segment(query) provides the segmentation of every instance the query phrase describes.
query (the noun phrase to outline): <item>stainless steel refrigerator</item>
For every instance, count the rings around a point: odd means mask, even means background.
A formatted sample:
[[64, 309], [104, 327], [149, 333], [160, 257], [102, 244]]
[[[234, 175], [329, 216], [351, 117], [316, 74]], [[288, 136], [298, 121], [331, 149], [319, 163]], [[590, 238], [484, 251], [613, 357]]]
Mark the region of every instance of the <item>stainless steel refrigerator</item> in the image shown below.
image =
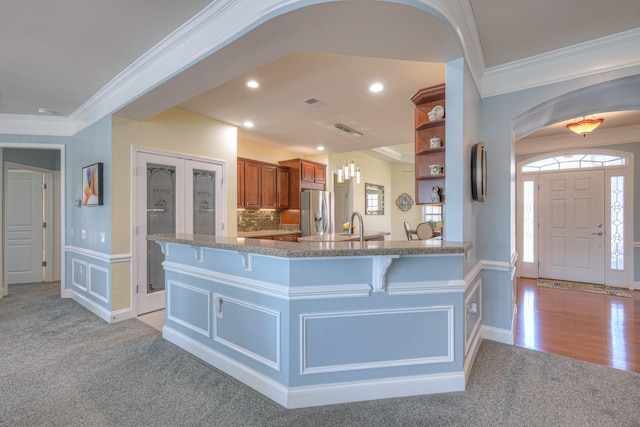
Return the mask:
[[332, 192], [313, 190], [302, 190], [301, 195], [301, 208], [300, 212], [301, 218], [301, 228], [302, 236], [309, 236], [323, 234], [329, 234], [334, 233], [335, 228], [334, 221], [334, 196]]

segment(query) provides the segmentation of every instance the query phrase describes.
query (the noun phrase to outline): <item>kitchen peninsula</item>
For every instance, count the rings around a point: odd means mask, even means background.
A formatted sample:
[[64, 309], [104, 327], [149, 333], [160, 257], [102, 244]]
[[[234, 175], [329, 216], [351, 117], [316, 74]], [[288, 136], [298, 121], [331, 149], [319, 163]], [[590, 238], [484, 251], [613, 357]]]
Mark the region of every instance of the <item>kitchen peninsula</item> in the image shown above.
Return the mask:
[[291, 408], [422, 394], [464, 390], [480, 340], [481, 282], [465, 283], [462, 263], [471, 245], [444, 241], [299, 242], [178, 234], [148, 236], [147, 240], [158, 241], [165, 255], [166, 289], [166, 320], [163, 337], [284, 406]]

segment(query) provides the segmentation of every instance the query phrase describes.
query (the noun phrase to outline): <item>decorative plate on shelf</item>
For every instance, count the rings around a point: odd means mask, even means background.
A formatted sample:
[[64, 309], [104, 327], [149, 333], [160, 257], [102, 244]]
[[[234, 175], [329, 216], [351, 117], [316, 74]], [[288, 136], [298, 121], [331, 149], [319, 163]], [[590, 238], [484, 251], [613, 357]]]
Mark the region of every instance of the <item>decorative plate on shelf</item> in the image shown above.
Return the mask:
[[431, 121], [433, 121], [441, 119], [444, 117], [444, 107], [440, 105], [436, 105], [428, 114], [430, 122]]
[[411, 208], [414, 204], [414, 202], [410, 195], [406, 193], [402, 193], [398, 198], [396, 202], [397, 206], [403, 211], [405, 212], [411, 209]]

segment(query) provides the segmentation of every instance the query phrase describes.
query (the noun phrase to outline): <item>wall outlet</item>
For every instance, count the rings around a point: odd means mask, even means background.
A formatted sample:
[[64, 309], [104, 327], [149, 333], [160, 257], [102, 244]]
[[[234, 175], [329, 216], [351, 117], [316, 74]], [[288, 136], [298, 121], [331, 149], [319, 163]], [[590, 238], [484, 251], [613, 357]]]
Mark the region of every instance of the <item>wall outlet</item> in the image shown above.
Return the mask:
[[81, 230], [81, 238], [84, 240], [86, 240], [86, 230]]
[[106, 235], [105, 232], [101, 232], [100, 235], [100, 241], [103, 243], [105, 243], [106, 239]]

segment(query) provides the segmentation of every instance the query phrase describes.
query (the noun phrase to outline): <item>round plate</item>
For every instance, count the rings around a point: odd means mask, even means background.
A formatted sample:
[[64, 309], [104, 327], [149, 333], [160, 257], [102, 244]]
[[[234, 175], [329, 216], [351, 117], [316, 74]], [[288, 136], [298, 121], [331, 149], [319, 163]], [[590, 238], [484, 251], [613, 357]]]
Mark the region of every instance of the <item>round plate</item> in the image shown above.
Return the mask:
[[440, 105], [436, 105], [429, 113], [429, 119], [432, 121], [442, 119], [444, 116], [444, 107]]

